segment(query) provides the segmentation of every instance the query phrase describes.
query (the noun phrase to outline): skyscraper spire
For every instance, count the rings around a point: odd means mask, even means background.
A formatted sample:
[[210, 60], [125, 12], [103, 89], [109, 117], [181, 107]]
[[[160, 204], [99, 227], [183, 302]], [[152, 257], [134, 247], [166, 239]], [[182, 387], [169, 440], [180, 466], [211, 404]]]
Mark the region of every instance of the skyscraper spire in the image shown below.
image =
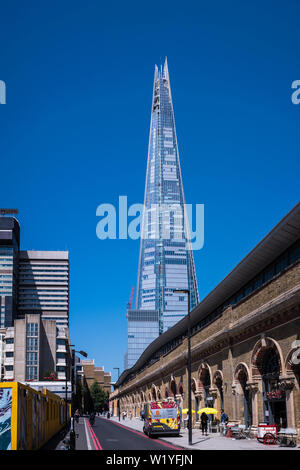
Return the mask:
[[167, 57], [165, 57], [164, 67], [164, 71], [163, 74], [165, 79], [169, 81], [169, 75], [168, 68]]
[[[149, 142], [144, 201], [144, 208], [142, 234], [140, 249], [135, 309], [134, 316], [128, 316], [128, 338], [130, 335], [130, 318], [134, 318], [135, 324], [135, 334], [138, 317], [143, 324], [140, 334], [144, 338], [143, 343], [143, 349], [154, 339], [153, 335], [159, 335], [171, 327], [187, 314], [188, 302], [186, 296], [173, 292], [179, 289], [189, 289], [191, 308], [195, 307], [199, 301], [197, 284], [194, 266], [193, 254], [190, 245], [188, 224], [185, 217], [184, 208], [185, 201], [182, 182], [174, 114], [171, 93], [167, 58], [165, 58], [164, 66], [159, 69], [155, 65]], [[146, 331], [147, 316], [158, 322], [157, 329], [151, 324], [151, 334]], [[128, 366], [133, 365], [134, 353], [130, 354], [130, 344], [134, 345], [134, 339], [128, 343]], [[141, 353], [141, 349], [136, 346], [135, 351]], [[140, 337], [138, 343], [142, 342]]]

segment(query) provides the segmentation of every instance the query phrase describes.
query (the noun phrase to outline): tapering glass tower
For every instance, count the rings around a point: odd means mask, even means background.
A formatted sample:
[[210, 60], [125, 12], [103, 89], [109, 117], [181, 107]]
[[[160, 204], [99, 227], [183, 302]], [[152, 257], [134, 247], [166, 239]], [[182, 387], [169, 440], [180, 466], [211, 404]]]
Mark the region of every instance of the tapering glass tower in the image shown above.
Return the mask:
[[[187, 314], [188, 300], [186, 295], [174, 292], [174, 290], [185, 289], [190, 290], [190, 305], [192, 309], [199, 303], [197, 284], [194, 266], [193, 255], [190, 244], [188, 224], [184, 209], [185, 202], [180, 165], [173, 107], [167, 61], [166, 59], [163, 67], [155, 68], [149, 142], [144, 204], [143, 223], [139, 262], [135, 310], [129, 311], [127, 315], [128, 321], [128, 339], [127, 362], [125, 366], [130, 367], [134, 364], [142, 352], [154, 338], [171, 327]], [[149, 325], [149, 335], [145, 327], [149, 318], [153, 318]]]

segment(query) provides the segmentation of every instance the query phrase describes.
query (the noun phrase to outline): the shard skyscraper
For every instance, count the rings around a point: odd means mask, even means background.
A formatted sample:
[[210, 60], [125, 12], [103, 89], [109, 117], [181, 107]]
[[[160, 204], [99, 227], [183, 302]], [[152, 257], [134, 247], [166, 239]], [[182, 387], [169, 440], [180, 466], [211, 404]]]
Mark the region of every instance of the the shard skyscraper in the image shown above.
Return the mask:
[[152, 106], [145, 191], [144, 200], [143, 235], [141, 239], [135, 309], [127, 311], [127, 320], [128, 346], [125, 358], [125, 368], [132, 367], [146, 347], [159, 335], [171, 327], [187, 314], [188, 304], [187, 295], [174, 292], [174, 290], [190, 290], [190, 306], [192, 310], [199, 302], [193, 255], [190, 244], [188, 224], [183, 210], [185, 202], [180, 165], [173, 107], [167, 61], [165, 60], [164, 66], [159, 68], [155, 66]]

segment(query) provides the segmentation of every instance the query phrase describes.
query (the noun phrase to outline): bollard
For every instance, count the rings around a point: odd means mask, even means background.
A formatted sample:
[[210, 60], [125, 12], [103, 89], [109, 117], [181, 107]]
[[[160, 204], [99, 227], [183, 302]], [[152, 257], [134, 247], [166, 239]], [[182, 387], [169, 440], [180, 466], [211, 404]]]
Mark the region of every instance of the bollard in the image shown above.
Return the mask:
[[76, 450], [76, 435], [74, 430], [72, 430], [71, 429], [69, 438], [70, 440], [70, 450]]

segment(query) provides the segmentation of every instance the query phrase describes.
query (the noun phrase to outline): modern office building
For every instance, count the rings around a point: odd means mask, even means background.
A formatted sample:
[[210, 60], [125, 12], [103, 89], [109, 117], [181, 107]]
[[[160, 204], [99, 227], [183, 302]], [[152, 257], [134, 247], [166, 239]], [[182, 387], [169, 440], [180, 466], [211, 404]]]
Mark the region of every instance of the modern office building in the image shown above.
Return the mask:
[[21, 382], [44, 381], [50, 378], [52, 373], [59, 380], [64, 380], [69, 379], [68, 375], [70, 351], [70, 341], [68, 335], [68, 329], [63, 327], [58, 327], [55, 320], [43, 320], [42, 315], [32, 314], [26, 314], [24, 318], [15, 320], [13, 327], [7, 328], [4, 337], [4, 380], [12, 380]]
[[147, 345], [159, 335], [173, 326], [187, 314], [188, 306], [188, 296], [173, 290], [190, 290], [190, 305], [192, 309], [199, 303], [197, 284], [192, 251], [189, 236], [189, 229], [186, 214], [184, 210], [185, 201], [182, 180], [170, 84], [167, 59], [163, 67], [155, 67], [149, 143], [144, 202], [143, 222], [138, 272], [136, 301], [135, 310], [127, 312], [128, 330], [128, 341], [126, 365], [128, 369], [135, 363]]
[[134, 364], [149, 344], [159, 336], [159, 315], [157, 310], [128, 310], [127, 315], [127, 342], [128, 348], [124, 360], [124, 368], [126, 369]]
[[58, 326], [68, 327], [69, 321], [69, 251], [20, 251], [20, 225], [15, 217], [0, 217], [0, 329], [13, 326], [15, 318], [23, 318], [27, 314], [40, 314], [44, 320], [55, 320]]
[[19, 271], [18, 294], [18, 316], [21, 317], [28, 313], [39, 313], [44, 320], [55, 320], [58, 326], [68, 326], [69, 310], [69, 256], [67, 251], [20, 251], [19, 256]]
[[13, 217], [0, 217], [0, 328], [11, 327], [17, 315], [17, 296], [18, 274], [18, 261], [20, 242], [20, 226], [18, 221]]
[[[69, 333], [69, 255], [67, 251], [20, 251], [20, 226], [18, 220], [14, 217], [0, 217], [0, 374], [4, 380], [35, 383], [37, 387], [46, 383], [48, 375], [52, 389], [59, 389], [61, 395], [65, 394], [66, 388], [65, 382], [71, 379], [71, 357]], [[53, 386], [54, 379], [62, 382]], [[1, 214], [11, 212], [4, 209]], [[67, 389], [71, 390], [70, 383]]]

